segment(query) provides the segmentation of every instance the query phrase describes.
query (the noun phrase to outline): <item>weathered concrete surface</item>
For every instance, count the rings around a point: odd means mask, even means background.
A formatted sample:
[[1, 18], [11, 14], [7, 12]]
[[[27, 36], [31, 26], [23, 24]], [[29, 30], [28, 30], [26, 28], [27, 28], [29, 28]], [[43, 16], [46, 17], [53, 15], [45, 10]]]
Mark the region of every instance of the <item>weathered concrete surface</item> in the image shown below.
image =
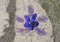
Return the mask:
[[40, 3], [42, 7], [46, 10], [48, 17], [49, 17], [53, 27], [53, 32], [54, 38], [54, 42], [60, 42], [60, 0], [39, 0], [38, 2]]
[[9, 0], [9, 3], [6, 9], [6, 10], [9, 15], [9, 27], [6, 28], [2, 31], [6, 33], [0, 37], [0, 42], [13, 42], [14, 40], [15, 35], [14, 26], [14, 18], [16, 9], [15, 2], [16, 4], [16, 0]]

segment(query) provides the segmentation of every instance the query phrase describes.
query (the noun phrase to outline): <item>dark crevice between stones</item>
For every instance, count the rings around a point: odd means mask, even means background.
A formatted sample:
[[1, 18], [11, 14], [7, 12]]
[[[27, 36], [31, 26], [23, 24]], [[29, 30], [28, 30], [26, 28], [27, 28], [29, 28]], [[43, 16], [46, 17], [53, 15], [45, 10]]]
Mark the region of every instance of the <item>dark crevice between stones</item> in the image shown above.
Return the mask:
[[59, 37], [60, 33], [60, 1], [58, 0], [39, 0], [38, 3], [40, 3], [43, 9], [45, 9], [46, 12], [50, 20], [53, 27], [52, 29], [53, 29], [54, 42], [60, 42], [60, 35]]
[[13, 42], [15, 37], [15, 33], [14, 26], [14, 20], [16, 9], [16, 5], [15, 7], [16, 0], [9, 0], [9, 3], [7, 8], [6, 9], [6, 10], [9, 15], [9, 27], [4, 29], [4, 30], [2, 31], [6, 33], [4, 35], [0, 37], [0, 42]]

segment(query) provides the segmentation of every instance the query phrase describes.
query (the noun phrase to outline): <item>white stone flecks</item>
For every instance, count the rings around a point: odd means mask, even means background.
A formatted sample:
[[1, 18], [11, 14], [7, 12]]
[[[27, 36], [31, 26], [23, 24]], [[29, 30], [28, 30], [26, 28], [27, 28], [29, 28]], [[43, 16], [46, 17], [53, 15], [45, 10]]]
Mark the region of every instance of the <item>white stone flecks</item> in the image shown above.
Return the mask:
[[9, 24], [7, 20], [9, 20], [9, 16], [7, 12], [6, 13], [6, 9], [8, 4], [8, 0], [0, 0], [0, 37], [4, 34], [3, 30], [5, 29], [4, 25], [6, 25], [6, 27], [9, 27]]

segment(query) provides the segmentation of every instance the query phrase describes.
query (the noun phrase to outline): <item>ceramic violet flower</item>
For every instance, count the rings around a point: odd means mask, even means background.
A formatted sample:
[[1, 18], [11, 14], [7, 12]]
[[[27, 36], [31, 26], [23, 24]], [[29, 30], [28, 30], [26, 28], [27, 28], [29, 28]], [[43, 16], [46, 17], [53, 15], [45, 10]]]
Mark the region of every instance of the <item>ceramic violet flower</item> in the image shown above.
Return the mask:
[[[38, 17], [40, 18], [36, 19], [37, 17], [37, 13], [34, 13], [34, 11], [33, 7], [29, 6], [28, 5], [28, 9], [29, 15], [25, 15], [23, 20], [22, 18], [21, 18], [17, 16], [16, 15], [15, 20], [16, 20], [21, 23], [24, 23], [24, 24], [22, 25], [26, 28], [25, 29], [21, 28], [17, 29], [20, 31], [18, 32], [24, 32], [28, 33], [28, 32], [33, 30], [37, 31], [37, 34], [41, 35], [45, 35], [47, 33], [45, 31], [38, 27], [39, 23], [37, 22], [44, 22], [48, 19], [47, 18], [43, 16], [44, 17]], [[24, 22], [24, 18], [26, 22], [25, 23]], [[37, 21], [36, 22], [36, 20], [37, 20]]]
[[26, 21], [24, 24], [24, 27], [28, 27], [30, 30], [34, 30], [34, 27], [36, 27], [40, 24], [36, 21], [35, 22], [37, 15], [36, 13], [34, 14], [33, 15], [31, 18], [27, 15], [24, 16], [24, 17]]

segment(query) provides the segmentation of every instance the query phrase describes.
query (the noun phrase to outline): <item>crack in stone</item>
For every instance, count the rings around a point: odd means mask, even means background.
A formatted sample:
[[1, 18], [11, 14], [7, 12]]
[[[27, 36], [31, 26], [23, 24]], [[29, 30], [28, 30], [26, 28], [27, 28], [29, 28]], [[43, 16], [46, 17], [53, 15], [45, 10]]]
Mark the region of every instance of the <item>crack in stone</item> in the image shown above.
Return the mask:
[[15, 7], [16, 0], [9, 0], [9, 3], [7, 8], [6, 9], [6, 10], [9, 15], [9, 27], [4, 29], [4, 30], [2, 31], [6, 33], [4, 35], [0, 37], [0, 42], [13, 42], [14, 40], [15, 35], [14, 26], [14, 20], [16, 9], [16, 5]]

